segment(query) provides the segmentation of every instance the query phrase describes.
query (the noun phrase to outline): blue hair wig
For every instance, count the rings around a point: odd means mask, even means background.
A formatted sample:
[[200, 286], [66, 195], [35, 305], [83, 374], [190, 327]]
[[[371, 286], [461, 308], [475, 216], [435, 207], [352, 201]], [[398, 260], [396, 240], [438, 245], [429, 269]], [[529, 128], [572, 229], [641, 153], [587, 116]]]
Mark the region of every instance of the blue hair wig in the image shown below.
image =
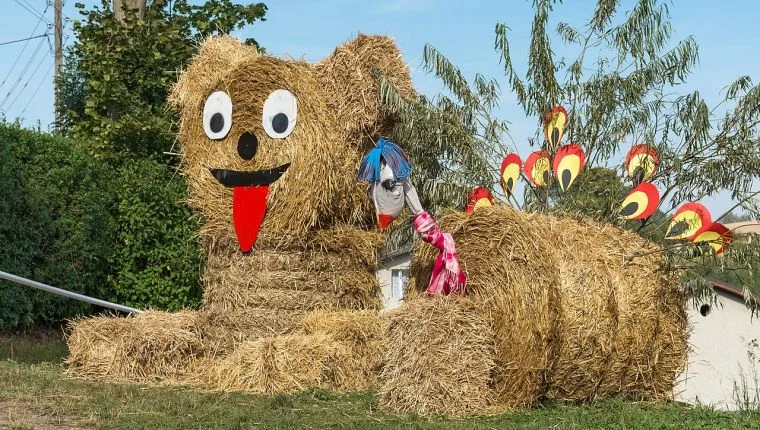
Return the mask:
[[391, 169], [396, 180], [399, 181], [406, 179], [409, 175], [411, 171], [411, 165], [406, 155], [400, 147], [394, 143], [381, 137], [374, 148], [368, 152], [363, 159], [360, 166], [358, 176], [361, 179], [372, 182], [376, 182], [380, 180], [380, 176], [381, 160], [384, 160]]

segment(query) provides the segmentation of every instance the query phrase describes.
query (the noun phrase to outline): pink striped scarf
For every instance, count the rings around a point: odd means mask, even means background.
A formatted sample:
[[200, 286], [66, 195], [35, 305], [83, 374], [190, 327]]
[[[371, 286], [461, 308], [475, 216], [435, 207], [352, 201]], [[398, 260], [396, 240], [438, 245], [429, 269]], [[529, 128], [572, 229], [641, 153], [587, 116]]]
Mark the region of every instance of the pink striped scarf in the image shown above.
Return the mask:
[[459, 265], [455, 244], [451, 233], [441, 232], [435, 221], [427, 212], [423, 211], [414, 216], [413, 223], [416, 232], [420, 235], [422, 240], [436, 247], [440, 251], [435, 261], [433, 271], [427, 291], [427, 295], [450, 294], [464, 294], [467, 280]]

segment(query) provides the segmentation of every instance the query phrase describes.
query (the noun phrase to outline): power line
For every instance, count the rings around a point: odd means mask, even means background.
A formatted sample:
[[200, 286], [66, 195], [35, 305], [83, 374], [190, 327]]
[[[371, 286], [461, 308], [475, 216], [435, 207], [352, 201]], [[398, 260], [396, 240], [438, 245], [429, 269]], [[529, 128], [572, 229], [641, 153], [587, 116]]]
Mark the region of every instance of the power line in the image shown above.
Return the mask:
[[38, 85], [34, 91], [21, 112], [18, 116], [22, 117], [29, 107], [44, 83], [47, 82], [48, 78], [51, 76], [51, 72], [53, 68], [54, 64], [51, 64], [47, 71], [43, 76]]
[[[33, 6], [26, 0], [20, 0], [25, 4], [33, 11], [39, 15], [43, 15], [44, 17], [44, 13], [41, 13]], [[46, 3], [47, 5], [47, 0]]]
[[0, 104], [0, 111], [2, 108], [23, 79], [37, 55], [44, 42], [45, 41], [41, 39], [34, 51], [29, 58], [27, 62], [21, 72], [18, 79], [11, 88], [3, 100]]
[[44, 54], [43, 57], [25, 83], [21, 89], [17, 92], [16, 96], [5, 111], [10, 111], [13, 107], [28, 85], [31, 81], [36, 75], [40, 68], [47, 58]]
[[21, 42], [39, 38], [49, 36], [47, 35], [49, 34], [45, 33], [44, 34], [40, 34], [35, 36], [30, 37], [11, 41], [5, 42], [0, 43], [0, 46], [5, 45]]
[[[0, 84], [1, 89], [5, 83], [10, 76], [13, 72], [20, 59], [21, 59], [29, 43], [28, 39], [24, 44], [22, 49], [17, 56], [11, 68], [3, 80]], [[38, 20], [34, 28], [30, 34], [30, 36], [34, 35], [42, 21], [38, 19]]]
[[50, 21], [46, 19], [43, 15], [38, 12], [33, 8], [30, 9], [31, 6], [27, 6], [19, 0], [14, 0], [14, 1], [28, 12], [39, 19], [43, 20], [44, 21], [48, 24], [50, 24]]

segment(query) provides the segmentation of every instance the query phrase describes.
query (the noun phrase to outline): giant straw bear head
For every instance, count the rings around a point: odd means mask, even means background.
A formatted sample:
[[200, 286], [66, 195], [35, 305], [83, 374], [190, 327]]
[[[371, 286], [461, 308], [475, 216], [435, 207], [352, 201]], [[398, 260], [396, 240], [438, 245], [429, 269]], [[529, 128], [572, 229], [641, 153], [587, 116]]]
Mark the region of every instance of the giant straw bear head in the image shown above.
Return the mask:
[[287, 247], [303, 245], [315, 229], [348, 224], [371, 226], [373, 213], [364, 184], [355, 179], [360, 157], [379, 136], [391, 134], [393, 122], [380, 103], [379, 84], [372, 71], [377, 70], [405, 95], [413, 95], [408, 69], [393, 41], [386, 37], [360, 35], [355, 39], [338, 47], [329, 57], [315, 64], [265, 55], [231, 37], [214, 37], [202, 44], [199, 52], [179, 78], [170, 98], [172, 105], [181, 112], [180, 138], [183, 157], [183, 170], [189, 183], [189, 203], [201, 212], [205, 221], [201, 234], [214, 241], [237, 240], [242, 251], [248, 251], [255, 242], [257, 247]]

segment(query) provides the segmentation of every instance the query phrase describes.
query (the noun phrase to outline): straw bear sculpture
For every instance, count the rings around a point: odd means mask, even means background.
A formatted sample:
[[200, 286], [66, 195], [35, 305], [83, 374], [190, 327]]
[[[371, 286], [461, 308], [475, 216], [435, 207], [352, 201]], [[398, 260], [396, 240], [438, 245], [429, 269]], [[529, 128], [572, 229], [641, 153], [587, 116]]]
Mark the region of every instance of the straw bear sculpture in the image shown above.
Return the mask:
[[471, 214], [453, 213], [439, 219], [441, 230], [452, 233], [469, 289], [468, 296], [431, 298], [414, 292], [426, 288], [439, 250], [423, 243], [414, 252], [410, 295], [400, 310], [382, 314], [376, 252], [383, 245], [366, 185], [356, 177], [361, 158], [382, 135], [392, 140], [394, 119], [383, 110], [375, 70], [383, 74], [404, 96], [415, 97], [408, 69], [393, 41], [385, 37], [359, 35], [317, 63], [266, 56], [230, 37], [210, 38], [180, 77], [169, 100], [179, 112], [183, 172], [189, 186], [188, 202], [202, 218], [201, 238], [205, 246], [204, 309], [171, 314], [152, 310], [130, 318], [95, 317], [75, 321], [69, 339], [68, 372], [73, 375], [115, 380], [172, 382], [209, 388], [288, 393], [316, 386], [335, 390], [379, 389], [381, 406], [391, 411], [467, 414], [534, 405], [543, 398], [584, 401], [609, 395], [653, 399], [666, 398], [685, 359], [685, 318], [676, 283], [664, 277], [657, 252], [628, 264], [622, 258], [632, 250], [651, 249], [655, 246], [609, 225], [518, 212], [506, 207], [479, 208]]

